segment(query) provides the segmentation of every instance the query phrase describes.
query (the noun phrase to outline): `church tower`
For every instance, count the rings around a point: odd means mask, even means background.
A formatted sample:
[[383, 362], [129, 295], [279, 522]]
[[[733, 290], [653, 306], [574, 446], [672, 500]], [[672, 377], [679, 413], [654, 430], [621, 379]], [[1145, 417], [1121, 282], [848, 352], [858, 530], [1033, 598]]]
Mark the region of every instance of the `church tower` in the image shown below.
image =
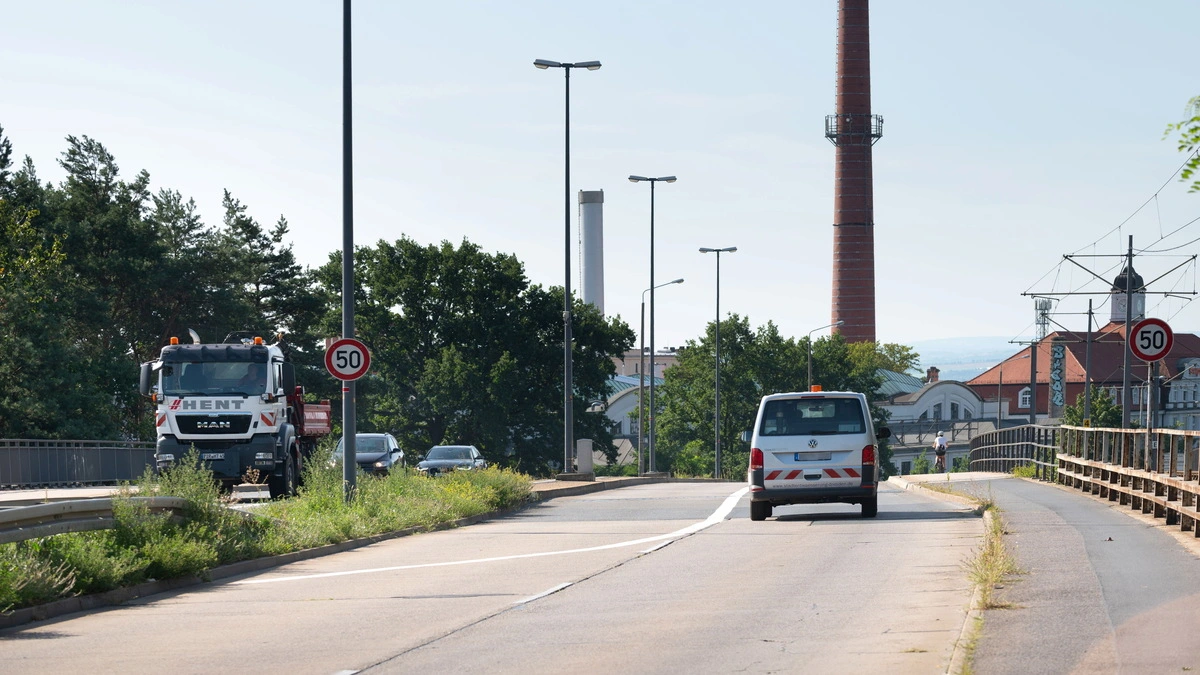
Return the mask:
[[1132, 285], [1132, 321], [1137, 321], [1145, 317], [1145, 304], [1146, 296], [1143, 278], [1130, 266], [1126, 266], [1120, 273], [1114, 281], [1110, 296], [1111, 303], [1110, 322], [1124, 323], [1126, 317], [1127, 291]]

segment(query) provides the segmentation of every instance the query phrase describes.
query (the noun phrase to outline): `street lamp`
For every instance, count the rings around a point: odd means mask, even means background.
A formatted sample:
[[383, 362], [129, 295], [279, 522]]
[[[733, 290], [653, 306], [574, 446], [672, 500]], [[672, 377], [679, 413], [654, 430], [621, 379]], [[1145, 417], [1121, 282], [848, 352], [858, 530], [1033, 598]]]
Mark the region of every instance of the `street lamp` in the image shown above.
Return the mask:
[[[639, 426], [638, 433], [638, 475], [641, 476], [644, 472], [643, 458], [644, 414], [644, 407], [643, 390], [645, 382], [645, 294], [653, 289], [648, 288], [642, 292], [640, 335], [641, 339], [639, 373], [639, 390], [638, 395], [639, 409], [638, 422]], [[656, 288], [685, 282], [683, 277], [660, 285]], [[651, 380], [653, 380], [654, 360], [651, 354]]]
[[714, 479], [720, 479], [721, 475], [720, 413], [720, 370], [719, 327], [720, 322], [719, 301], [720, 279], [719, 273], [720, 267], [720, 254], [736, 252], [736, 247], [719, 248], [721, 249], [701, 247], [698, 252], [705, 253], [716, 253], [716, 312], [715, 335], [715, 357], [714, 394], [714, 435], [715, 439], [714, 446]]
[[810, 390], [813, 384], [812, 367], [812, 333], [827, 328], [844, 325], [844, 320], [838, 320], [840, 321], [814, 329], [808, 333], [808, 382]]
[[[656, 306], [654, 295], [654, 211], [655, 183], [660, 182], [675, 183], [677, 179], [674, 175], [653, 178], [634, 175], [629, 175], [630, 182], [649, 182], [651, 191], [650, 236], [650, 342], [649, 348], [651, 356], [651, 364], [653, 369], [655, 343], [654, 336], [654, 322]], [[649, 452], [649, 472], [655, 472], [654, 451], [655, 433], [655, 409], [654, 380], [653, 375], [650, 380], [649, 393], [650, 412], [648, 444]]]
[[541, 59], [536, 59], [533, 64], [539, 69], [560, 68], [564, 69], [566, 86], [565, 107], [565, 197], [564, 202], [565, 216], [564, 220], [565, 244], [564, 260], [565, 270], [563, 313], [564, 327], [563, 351], [564, 355], [564, 389], [563, 394], [564, 416], [564, 458], [563, 473], [569, 472], [573, 449], [573, 398], [571, 312], [572, 299], [571, 286], [571, 260], [570, 137], [570, 113], [569, 76], [572, 68], [584, 68], [588, 70], [598, 70], [602, 64], [598, 61], [591, 61], [575, 63], [563, 63]]

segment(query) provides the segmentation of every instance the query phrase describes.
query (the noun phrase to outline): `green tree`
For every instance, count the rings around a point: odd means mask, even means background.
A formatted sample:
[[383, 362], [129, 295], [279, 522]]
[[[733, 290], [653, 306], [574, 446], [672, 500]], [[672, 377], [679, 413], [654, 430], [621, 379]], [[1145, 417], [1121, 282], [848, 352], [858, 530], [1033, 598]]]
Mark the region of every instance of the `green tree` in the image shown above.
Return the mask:
[[[1114, 401], [1107, 390], [1090, 385], [1091, 392], [1091, 426], [1099, 428], [1121, 428], [1122, 412], [1120, 405]], [[1084, 396], [1081, 392], [1077, 397], [1075, 405], [1065, 405], [1062, 424], [1070, 426], [1082, 426], [1083, 421]]]
[[1179, 122], [1168, 125], [1164, 134], [1164, 138], [1174, 134], [1178, 135], [1177, 146], [1178, 150], [1192, 155], [1185, 164], [1180, 177], [1181, 181], [1192, 181], [1188, 192], [1195, 192], [1200, 191], [1200, 178], [1196, 177], [1200, 167], [1200, 155], [1197, 151], [1200, 146], [1200, 95], [1190, 99], [1185, 109], [1185, 118]]
[[[58, 159], [67, 176], [59, 186], [40, 182], [29, 156], [16, 172], [9, 172], [11, 143], [0, 134], [0, 199], [5, 203], [0, 248], [9, 275], [0, 280], [0, 313], [10, 349], [0, 351], [0, 381], [6, 388], [1, 395], [23, 411], [0, 420], [6, 433], [44, 438], [152, 438], [154, 431], [145, 400], [136, 391], [137, 363], [153, 358], [169, 336], [185, 337], [187, 328], [197, 327], [205, 339], [216, 342], [233, 329], [262, 329], [265, 337], [278, 329], [301, 333], [305, 346], [313, 344], [312, 327], [323, 312], [324, 297], [315, 295], [310, 271], [300, 270], [282, 240], [287, 230], [283, 219], [271, 233], [257, 233], [243, 223], [228, 224], [223, 232], [204, 227], [193, 202], [168, 189], [151, 196], [147, 171], [138, 172], [132, 180], [122, 181], [115, 158], [101, 143], [88, 137], [67, 136], [67, 148]], [[316, 349], [309, 348], [310, 359], [319, 359]], [[264, 265], [246, 264], [267, 259]]]
[[[731, 313], [721, 324], [721, 420], [722, 473], [725, 478], [740, 479], [748, 460], [749, 445], [740, 439], [741, 432], [752, 428], [761, 397], [771, 393], [807, 390], [808, 339], [783, 338], [772, 321], [752, 331], [748, 319]], [[656, 425], [656, 467], [684, 475], [711, 475], [715, 464], [714, 419], [714, 365], [715, 321], [700, 339], [690, 341], [676, 353], [677, 364], [667, 371], [655, 403], [659, 410]], [[881, 383], [876, 373], [881, 358], [872, 342], [867, 349], [847, 344], [840, 335], [824, 337], [812, 343], [813, 379], [828, 391], [859, 391], [871, 396]], [[881, 442], [881, 469], [895, 473], [886, 442]], [[886, 411], [872, 405], [873, 422], [879, 427], [886, 422]]]
[[865, 368], [881, 369], [899, 373], [911, 374], [915, 371], [919, 373], [920, 357], [911, 347], [894, 343], [859, 342], [849, 345], [850, 357], [855, 363], [860, 364]]
[[[373, 349], [373, 369], [361, 388], [363, 428], [394, 431], [410, 449], [420, 451], [439, 443], [473, 443], [492, 460], [542, 476], [562, 459], [562, 290], [530, 285], [521, 263], [512, 255], [486, 253], [470, 242], [422, 246], [408, 237], [355, 251], [356, 332]], [[577, 302], [573, 315], [573, 361], [575, 438], [590, 438], [612, 454], [612, 430], [602, 411], [608, 379], [616, 371], [611, 359], [633, 345], [633, 333], [622, 321], [602, 318], [592, 306]], [[317, 274], [327, 293], [340, 289], [341, 255], [335, 254]], [[323, 321], [327, 332], [339, 325], [340, 314], [331, 308]]]

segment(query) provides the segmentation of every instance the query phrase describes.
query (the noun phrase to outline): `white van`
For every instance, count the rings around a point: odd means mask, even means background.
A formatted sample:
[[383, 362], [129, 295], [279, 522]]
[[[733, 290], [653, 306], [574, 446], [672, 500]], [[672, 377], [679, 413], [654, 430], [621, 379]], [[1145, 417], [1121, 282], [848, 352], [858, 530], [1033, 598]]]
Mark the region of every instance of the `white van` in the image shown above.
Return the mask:
[[816, 391], [770, 394], [762, 399], [753, 431], [749, 432], [751, 447], [748, 475], [752, 520], [761, 521], [771, 516], [774, 505], [836, 502], [861, 504], [863, 517], [877, 516], [878, 440], [891, 436], [887, 428], [874, 429], [867, 400], [863, 394], [851, 392], [824, 392], [815, 387]]

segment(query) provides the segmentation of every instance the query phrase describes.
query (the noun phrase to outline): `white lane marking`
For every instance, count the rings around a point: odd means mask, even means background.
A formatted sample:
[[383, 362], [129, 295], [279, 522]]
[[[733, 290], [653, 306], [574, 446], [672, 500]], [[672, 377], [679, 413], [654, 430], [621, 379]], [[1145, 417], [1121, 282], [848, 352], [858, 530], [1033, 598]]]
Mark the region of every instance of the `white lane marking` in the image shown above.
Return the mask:
[[519, 605], [529, 603], [553, 594], [573, 585], [573, 582], [567, 582], [558, 585], [541, 593], [520, 600], [513, 603], [515, 605]]
[[392, 571], [463, 565], [591, 552], [619, 548], [676, 539], [695, 533], [712, 526], [724, 520], [740, 500], [748, 491], [748, 487], [743, 487], [727, 497], [724, 501], [706, 520], [666, 534], [633, 540], [591, 547], [475, 559], [373, 568], [314, 574], [243, 580], [235, 582], [231, 585], [245, 585], [275, 583]]
[[666, 546], [671, 544], [675, 540], [667, 540], [659, 543], [640, 552], [644, 554], [648, 554], [658, 550]]

